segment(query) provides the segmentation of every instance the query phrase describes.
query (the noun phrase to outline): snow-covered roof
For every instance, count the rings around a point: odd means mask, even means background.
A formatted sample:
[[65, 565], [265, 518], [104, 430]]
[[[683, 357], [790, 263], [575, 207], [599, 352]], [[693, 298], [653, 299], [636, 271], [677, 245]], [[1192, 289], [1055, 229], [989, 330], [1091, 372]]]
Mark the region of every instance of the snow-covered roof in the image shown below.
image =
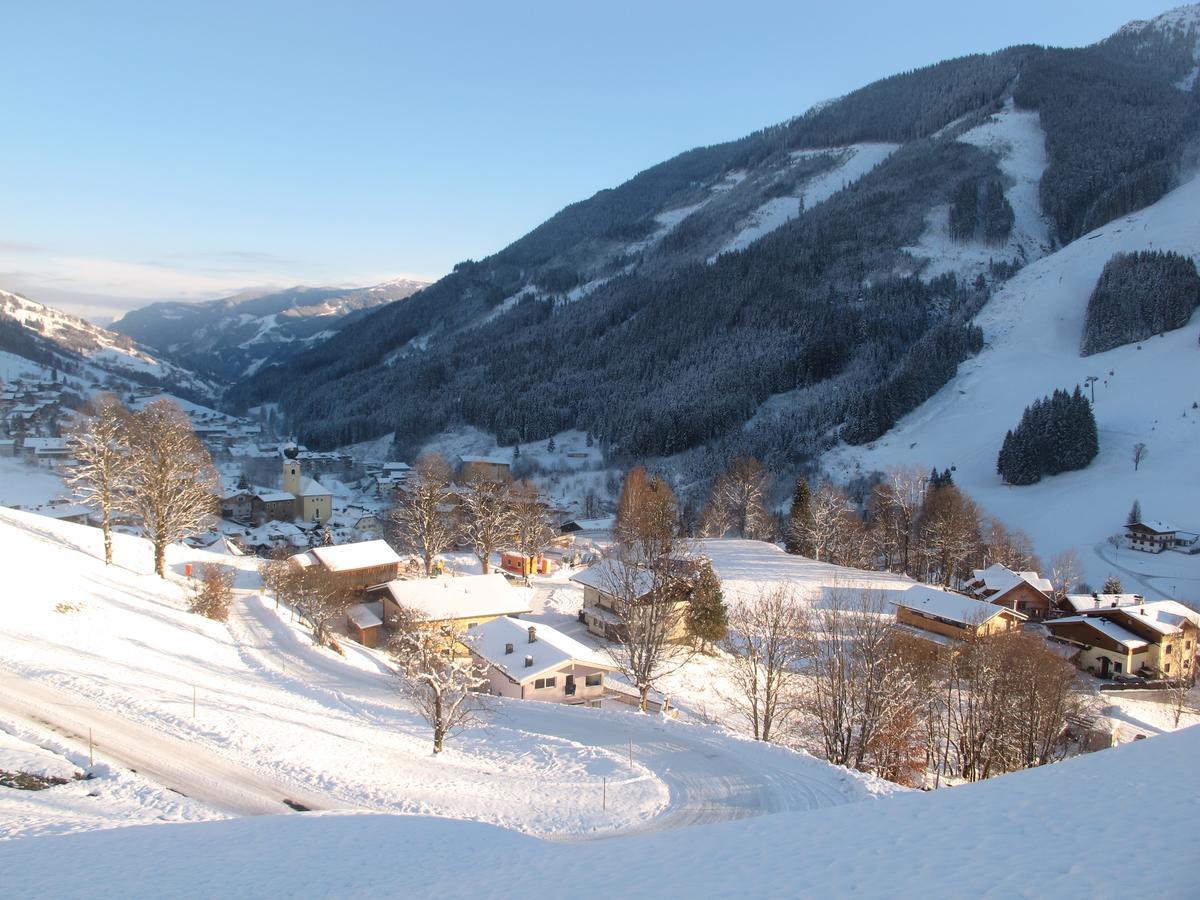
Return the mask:
[[[471, 630], [465, 641], [474, 653], [517, 682], [524, 682], [576, 662], [588, 668], [615, 669], [612, 661], [595, 650], [552, 627], [501, 616]], [[529, 628], [535, 628], [536, 641], [529, 643]], [[524, 660], [532, 656], [532, 665], [527, 667]], [[510, 654], [505, 651], [510, 644], [513, 648]]]
[[300, 480], [300, 490], [298, 496], [302, 497], [313, 496], [332, 496], [332, 492], [315, 479], [308, 477], [302, 477]]
[[1129, 528], [1141, 527], [1158, 534], [1171, 533], [1178, 531], [1176, 527], [1168, 523], [1161, 520], [1143, 520], [1126, 526]]
[[295, 501], [295, 495], [288, 492], [271, 490], [265, 490], [254, 493], [259, 500], [265, 503]]
[[1119, 614], [1152, 629], [1156, 632], [1165, 635], [1177, 634], [1180, 630], [1183, 622], [1188, 621], [1200, 628], [1200, 614], [1175, 601], [1166, 600], [1145, 603], [1138, 606], [1119, 608]]
[[610, 517], [587, 519], [577, 519], [569, 521], [563, 524], [562, 528], [565, 529], [569, 526], [573, 526], [572, 530], [591, 532], [599, 532], [611, 530], [615, 522], [615, 517], [611, 516]]
[[68, 449], [68, 444], [66, 439], [59, 437], [30, 437], [24, 439], [24, 448], [39, 451], [64, 450]]
[[624, 591], [627, 579], [631, 580], [633, 586], [639, 597], [647, 593], [653, 588], [653, 575], [644, 569], [627, 576], [625, 566], [620, 561], [605, 559], [572, 576], [570, 580], [587, 587], [591, 587], [606, 594]]
[[1053, 586], [1049, 579], [1042, 577], [1035, 571], [1015, 571], [999, 563], [996, 563], [986, 569], [974, 570], [974, 580], [982, 583], [986, 589], [1000, 593], [1005, 593], [1022, 582], [1028, 583], [1036, 589], [1047, 594], [1053, 592]]
[[916, 585], [891, 600], [892, 604], [966, 626], [978, 626], [1003, 613], [1025, 617], [1004, 607], [925, 585]]
[[62, 504], [43, 507], [37, 510], [38, 513], [54, 518], [61, 519], [90, 515], [91, 511], [87, 506], [76, 504]]
[[1069, 594], [1064, 599], [1074, 612], [1082, 612], [1135, 605], [1144, 602], [1144, 597], [1138, 594], [1130, 593], [1095, 593], [1091, 594]]
[[1131, 650], [1137, 650], [1148, 646], [1148, 642], [1109, 619], [1099, 617], [1079, 616], [1051, 620], [1045, 624], [1053, 633], [1057, 626], [1067, 624], [1083, 624], [1104, 635]]
[[320, 563], [327, 571], [340, 572], [399, 564], [401, 559], [385, 540], [373, 540], [338, 545], [315, 547], [303, 554], [298, 555], [301, 559], [294, 557], [299, 565], [304, 566]]
[[400, 579], [391, 581], [384, 586], [391, 598], [400, 606], [413, 611], [426, 621], [458, 620], [479, 617], [516, 615], [531, 612], [529, 589], [512, 586], [504, 575], [494, 572], [487, 575], [447, 576], [431, 579]]
[[382, 619], [376, 612], [372, 610], [368, 604], [358, 604], [351, 607], [347, 610], [347, 618], [354, 626], [360, 629], [364, 629], [382, 625]]

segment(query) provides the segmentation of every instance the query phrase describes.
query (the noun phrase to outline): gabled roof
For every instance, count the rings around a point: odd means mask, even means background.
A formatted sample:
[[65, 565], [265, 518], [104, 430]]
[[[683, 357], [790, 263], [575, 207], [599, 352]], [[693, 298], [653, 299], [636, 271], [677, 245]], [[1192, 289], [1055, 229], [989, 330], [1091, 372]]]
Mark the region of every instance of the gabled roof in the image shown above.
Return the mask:
[[1130, 650], [1138, 650], [1148, 646], [1149, 642], [1112, 621], [1104, 618], [1091, 616], [1079, 616], [1050, 620], [1044, 624], [1054, 633], [1056, 627], [1061, 625], [1082, 624], [1120, 644]]
[[1144, 598], [1141, 594], [1129, 593], [1095, 593], [1091, 594], [1069, 594], [1063, 600], [1075, 613], [1084, 613], [1102, 609], [1136, 605], [1144, 602]]
[[498, 456], [485, 456], [463, 455], [459, 457], [460, 463], [476, 463], [496, 465], [510, 466], [512, 459]]
[[531, 611], [529, 589], [512, 586], [504, 575], [494, 572], [487, 575], [449, 576], [434, 578], [399, 579], [388, 582], [383, 588], [398, 605], [415, 613], [423, 620], [431, 622], [523, 614]]
[[[611, 659], [552, 627], [506, 617], [502, 617], [480, 625], [470, 631], [464, 642], [475, 654], [520, 684], [557, 670], [574, 662], [589, 668], [597, 668], [611, 671], [616, 668]], [[529, 643], [529, 630], [535, 628], [536, 642]], [[527, 667], [524, 660], [528, 656], [532, 657], [532, 665]], [[507, 645], [512, 645], [513, 653], [506, 653]]]
[[1118, 622], [1125, 621], [1149, 628], [1155, 632], [1164, 635], [1171, 635], [1180, 632], [1183, 624], [1186, 620], [1200, 627], [1200, 614], [1174, 600], [1148, 602], [1137, 606], [1117, 607], [1108, 616]]
[[299, 497], [318, 496], [332, 496], [332, 492], [319, 483], [317, 480], [307, 477], [300, 478], [300, 486]]
[[318, 563], [330, 572], [343, 572], [396, 564], [400, 563], [401, 559], [385, 540], [373, 540], [345, 544], [317, 547], [297, 556], [303, 559], [294, 558], [300, 566], [306, 566]]
[[988, 591], [995, 591], [997, 595], [1005, 593], [1023, 582], [1048, 595], [1054, 590], [1050, 580], [1041, 576], [1035, 571], [1015, 571], [997, 562], [986, 569], [974, 570], [973, 574], [976, 582], [981, 582]]
[[591, 587], [606, 594], [612, 594], [616, 592], [623, 592], [629, 581], [640, 597], [653, 589], [653, 576], [651, 572], [641, 569], [631, 573], [624, 564], [616, 560], [605, 559], [572, 576], [570, 580], [587, 587]]
[[915, 585], [891, 600], [892, 604], [966, 626], [978, 626], [999, 615], [1005, 614], [1025, 619], [1024, 615], [986, 601], [978, 600], [925, 585]]
[[1129, 524], [1125, 527], [1130, 528], [1140, 527], [1152, 532], [1159, 534], [1172, 533], [1178, 531], [1176, 527], [1161, 520], [1148, 520]]

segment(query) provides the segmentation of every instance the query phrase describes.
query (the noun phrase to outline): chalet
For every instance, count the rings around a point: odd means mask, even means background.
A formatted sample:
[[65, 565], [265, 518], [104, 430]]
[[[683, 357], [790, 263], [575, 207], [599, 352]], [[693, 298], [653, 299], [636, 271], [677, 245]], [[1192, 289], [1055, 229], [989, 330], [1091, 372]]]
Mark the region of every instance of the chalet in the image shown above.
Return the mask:
[[896, 621], [906, 633], [939, 644], [947, 644], [976, 637], [1002, 634], [1018, 630], [1027, 618], [1024, 614], [1002, 606], [924, 585], [915, 585], [890, 601], [896, 608]]
[[251, 497], [251, 521], [258, 525], [273, 521], [284, 522], [290, 522], [295, 518], [296, 498], [292, 493], [267, 489], [255, 490]]
[[513, 618], [500, 617], [479, 626], [465, 639], [471, 654], [487, 666], [490, 692], [499, 696], [598, 707], [605, 692], [605, 675], [615, 670], [615, 666], [595, 650], [549, 626], [529, 624]]
[[224, 493], [220, 499], [220, 509], [222, 518], [239, 522], [250, 522], [252, 518], [254, 493], [249, 489], [236, 489]]
[[298, 568], [317, 566], [335, 575], [346, 588], [363, 591], [371, 586], [385, 583], [398, 577], [402, 560], [384, 540], [369, 541], [337, 545], [316, 547], [289, 558], [289, 563]]
[[1042, 577], [1035, 571], [1015, 571], [998, 563], [985, 569], [973, 571], [974, 578], [967, 588], [967, 593], [977, 599], [1003, 606], [1037, 620], [1045, 619], [1052, 607], [1053, 587], [1049, 579]]
[[1080, 668], [1103, 677], [1123, 674], [1147, 678], [1172, 680], [1192, 677], [1196, 670], [1197, 636], [1200, 631], [1200, 614], [1175, 601], [1167, 600], [1131, 605], [1101, 607], [1079, 615], [1048, 621], [1046, 625], [1055, 640], [1082, 648], [1076, 662]]
[[68, 439], [59, 437], [29, 437], [24, 439], [22, 451], [25, 460], [45, 466], [50, 466], [56, 463], [70, 458], [73, 452]]
[[1126, 536], [1131, 548], [1145, 552], [1160, 553], [1175, 546], [1178, 529], [1173, 526], [1158, 520], [1137, 522], [1126, 525]]
[[[648, 600], [654, 587], [653, 575], [649, 571], [631, 569], [618, 561], [605, 559], [572, 576], [570, 580], [583, 587], [584, 595], [580, 618], [590, 633], [610, 641], [620, 641], [624, 635], [624, 625], [619, 610], [622, 602], [634, 599], [640, 602]], [[674, 642], [686, 639], [684, 616], [680, 615], [670, 637]], [[686, 600], [675, 601], [677, 606], [686, 607]], [[687, 565], [686, 561], [679, 560], [678, 565]]]
[[374, 585], [369, 592], [371, 599], [382, 601], [383, 621], [391, 628], [401, 619], [402, 611], [406, 611], [420, 622], [445, 627], [454, 631], [468, 630], [500, 617], [520, 615], [531, 612], [530, 593], [527, 589], [515, 587], [500, 572], [486, 575], [432, 578], [394, 579]]
[[512, 478], [510, 460], [495, 456], [460, 456], [457, 461], [457, 480], [461, 483], [469, 483], [474, 480], [479, 480], [501, 484], [511, 482]]
[[1143, 595], [1132, 593], [1102, 593], [1094, 592], [1090, 594], [1070, 594], [1063, 597], [1058, 604], [1058, 609], [1067, 616], [1090, 613], [1105, 608], [1114, 608], [1140, 605], [1146, 601]]

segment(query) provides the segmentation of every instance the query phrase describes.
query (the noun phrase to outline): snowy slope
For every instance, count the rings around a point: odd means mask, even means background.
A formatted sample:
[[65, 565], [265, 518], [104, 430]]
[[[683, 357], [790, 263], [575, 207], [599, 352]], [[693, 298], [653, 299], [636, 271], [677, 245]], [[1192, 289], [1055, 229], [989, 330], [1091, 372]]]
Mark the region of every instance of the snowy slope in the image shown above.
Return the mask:
[[[839, 447], [826, 456], [825, 466], [838, 477], [900, 464], [955, 468], [954, 479], [992, 514], [1029, 533], [1044, 560], [1067, 548], [1077, 548], [1093, 585], [1112, 571], [1127, 578], [1127, 588], [1200, 601], [1200, 558], [1168, 553], [1156, 557], [1106, 546], [1104, 540], [1119, 530], [1134, 499], [1139, 499], [1145, 516], [1169, 521], [1184, 529], [1200, 530], [1200, 408], [1200, 352], [1197, 348], [1197, 317], [1184, 329], [1084, 359], [1078, 354], [1086, 303], [1106, 261], [1116, 252], [1143, 249], [1173, 250], [1200, 259], [1200, 179], [1192, 179], [1149, 208], [1109, 224], [1024, 269], [1001, 289], [977, 317], [987, 343], [981, 355], [960, 365], [957, 377], [880, 440], [864, 447]], [[1088, 469], [1049, 478], [1029, 487], [1004, 486], [995, 470], [996, 457], [1005, 432], [1016, 425], [1026, 404], [1059, 388], [1071, 388], [1095, 374], [1095, 412], [1100, 433], [1101, 453]], [[1135, 473], [1129, 454], [1139, 440], [1148, 444], [1150, 456]]]
[[60, 897], [94, 897], [97, 884], [128, 884], [133, 861], [154, 861], [137, 868], [137, 892], [163, 898], [196, 896], [374, 898], [379, 896], [457, 898], [559, 898], [567, 891], [583, 897], [1017, 897], [1091, 898], [1125, 896], [1131, 883], [1151, 880], [1154, 898], [1195, 897], [1200, 859], [1177, 827], [1145, 827], [1131, 836], [1128, 818], [1113, 811], [1153, 809], [1163, 822], [1189, 822], [1197, 814], [1196, 792], [1187, 788], [1200, 746], [1200, 729], [1194, 728], [1062, 763], [947, 790], [900, 795], [867, 805], [785, 815], [591, 843], [549, 843], [473, 823], [381, 816], [281, 816], [0, 842], [7, 897], [46, 897], [47, 871], [54, 870], [53, 894]]
[[890, 156], [900, 145], [885, 143], [864, 143], [833, 150], [798, 150], [791, 154], [793, 159], [824, 155], [837, 155], [839, 159], [836, 165], [806, 182], [798, 195], [771, 199], [756, 210], [719, 252], [730, 252], [740, 250], [799, 216], [804, 211], [823, 202], [861, 178]]
[[53, 346], [55, 352], [65, 354], [64, 359], [69, 361], [79, 357], [85, 361], [88, 376], [98, 381], [105, 373], [133, 379], [153, 378], [164, 384], [214, 397], [220, 392], [216, 384], [154, 355], [127, 336], [113, 332], [20, 295], [0, 290], [0, 317], [8, 318], [28, 328], [34, 337]]
[[959, 135], [957, 139], [997, 154], [999, 168], [1008, 181], [1004, 193], [1014, 211], [1014, 225], [1008, 241], [1000, 247], [979, 242], [958, 242], [950, 239], [947, 222], [948, 205], [938, 205], [931, 210], [926, 221], [926, 229], [917, 245], [905, 249], [915, 257], [926, 262], [920, 273], [926, 281], [947, 272], [955, 272], [968, 281], [987, 270], [991, 261], [1017, 259], [1024, 263], [1038, 259], [1050, 251], [1052, 245], [1048, 224], [1041, 211], [1039, 183], [1048, 163], [1044, 135], [1037, 111], [1017, 110], [1010, 97], [1004, 109], [983, 123]]
[[[313, 647], [307, 633], [250, 588], [256, 580], [253, 558], [219, 558], [241, 569], [242, 595], [227, 626], [186, 613], [183, 565], [218, 558], [175, 546], [167, 557], [172, 576], [165, 582], [148, 573], [151, 553], [142, 540], [116, 535], [116, 566], [102, 566], [99, 530], [0, 509], [0, 564], [8, 585], [0, 601], [0, 723], [50, 722], [67, 742], [93, 730], [104, 763], [132, 768], [223, 813], [285, 812], [284, 798], [314, 809], [435, 815], [484, 821], [535, 834], [563, 837], [602, 836], [862, 801], [892, 787], [793, 752], [732, 737], [722, 730], [623, 712], [496, 700], [479, 725], [456, 737], [443, 755], [431, 759], [429, 731], [399, 699], [390, 671], [380, 656], [349, 644], [346, 658]], [[56, 572], [51, 588], [41, 575]]]

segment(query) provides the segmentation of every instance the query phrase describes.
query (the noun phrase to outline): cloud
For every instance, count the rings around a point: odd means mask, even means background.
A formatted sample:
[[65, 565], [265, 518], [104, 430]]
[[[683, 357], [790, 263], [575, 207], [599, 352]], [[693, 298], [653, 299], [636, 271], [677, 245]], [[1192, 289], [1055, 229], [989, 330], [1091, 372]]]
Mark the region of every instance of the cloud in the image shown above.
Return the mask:
[[26, 242], [0, 239], [0, 254], [29, 253], [38, 254], [48, 252], [48, 248], [38, 245]]

